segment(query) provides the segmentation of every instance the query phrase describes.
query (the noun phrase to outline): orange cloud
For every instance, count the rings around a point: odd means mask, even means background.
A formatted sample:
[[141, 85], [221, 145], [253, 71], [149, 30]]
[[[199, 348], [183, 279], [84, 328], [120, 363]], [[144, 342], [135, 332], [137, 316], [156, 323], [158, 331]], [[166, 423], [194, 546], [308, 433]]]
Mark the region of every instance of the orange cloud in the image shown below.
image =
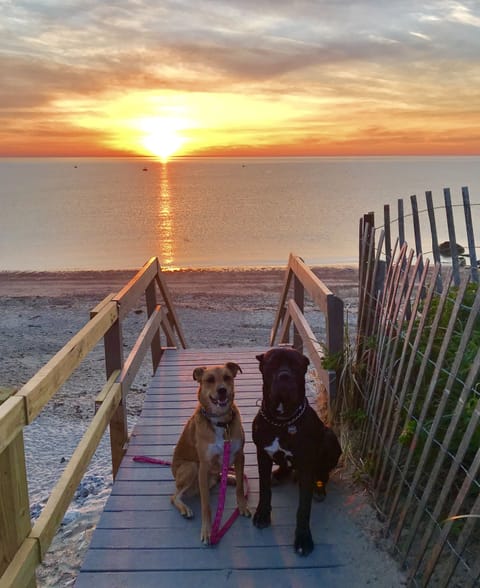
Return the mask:
[[[401, 3], [353, 2], [319, 4], [305, 1], [291, 4], [239, 0], [219, 3], [167, 3], [157, 6], [142, 0], [133, 5], [101, 3], [86, 10], [81, 2], [72, 1], [67, 7], [52, 9], [46, 5], [6, 4], [0, 25], [0, 155], [144, 155], [174, 150], [180, 155], [337, 154], [480, 153], [480, 62], [480, 10], [476, 5], [410, 0]], [[375, 20], [369, 16], [374, 5]]]

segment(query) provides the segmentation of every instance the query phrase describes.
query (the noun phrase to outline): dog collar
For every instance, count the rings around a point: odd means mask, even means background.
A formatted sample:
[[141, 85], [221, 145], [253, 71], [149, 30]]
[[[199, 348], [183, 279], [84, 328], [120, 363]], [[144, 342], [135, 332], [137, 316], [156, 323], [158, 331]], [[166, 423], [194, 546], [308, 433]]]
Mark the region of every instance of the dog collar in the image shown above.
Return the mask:
[[227, 421], [216, 421], [216, 419], [223, 417], [209, 413], [202, 407], [200, 410], [201, 414], [211, 422], [211, 424], [220, 427], [227, 429], [233, 421], [236, 413], [232, 410], [231, 413], [231, 418]]
[[303, 403], [288, 420], [282, 421], [275, 420], [268, 417], [263, 407], [263, 402], [259, 412], [264, 419], [270, 424], [277, 427], [288, 428], [288, 432], [293, 435], [297, 432], [295, 425], [296, 421], [298, 421], [304, 413], [308, 404], [307, 398], [305, 398]]

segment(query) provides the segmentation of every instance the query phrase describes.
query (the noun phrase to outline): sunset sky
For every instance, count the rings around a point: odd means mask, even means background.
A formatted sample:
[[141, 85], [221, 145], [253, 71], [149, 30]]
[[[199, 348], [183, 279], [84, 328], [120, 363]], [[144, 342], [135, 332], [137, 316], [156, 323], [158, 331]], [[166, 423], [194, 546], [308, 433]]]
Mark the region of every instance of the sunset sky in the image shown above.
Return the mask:
[[301, 155], [480, 154], [480, 5], [479, 1], [420, 0], [315, 0], [183, 0], [99, 2], [95, 0], [0, 0], [0, 156], [203, 155]]

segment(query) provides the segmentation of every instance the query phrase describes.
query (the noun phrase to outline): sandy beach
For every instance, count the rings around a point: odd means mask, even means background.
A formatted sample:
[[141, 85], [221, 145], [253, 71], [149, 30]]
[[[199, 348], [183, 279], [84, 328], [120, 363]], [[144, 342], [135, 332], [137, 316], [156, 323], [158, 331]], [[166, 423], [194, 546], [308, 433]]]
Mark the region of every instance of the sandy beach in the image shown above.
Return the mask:
[[[0, 389], [18, 389], [66, 343], [88, 320], [90, 310], [109, 293], [118, 291], [136, 272], [130, 271], [107, 271], [102, 272], [28, 273], [0, 273], [0, 352], [2, 359], [0, 367]], [[237, 271], [217, 271], [203, 270], [166, 272], [166, 279], [190, 348], [250, 345], [267, 345], [285, 274], [282, 268]], [[25, 438], [32, 519], [38, 516], [54, 484], [84, 431], [87, 420], [93, 415], [93, 399], [104, 383], [103, 366], [103, 345], [99, 344], [73, 376], [59, 391], [34, 423], [25, 429]], [[104, 438], [81, 485], [44, 562], [38, 571], [38, 586], [67, 586], [73, 584], [95, 526], [111, 487], [108, 439]], [[364, 488], [354, 485], [348, 471], [341, 468], [334, 475], [351, 500], [351, 522], [371, 548], [379, 552], [379, 568], [373, 575], [390, 578], [382, 587], [402, 585], [395, 564], [381, 549], [381, 528]], [[334, 293], [342, 298], [348, 310], [348, 321], [354, 329], [357, 309], [357, 272], [355, 267], [320, 267], [314, 271]], [[130, 428], [141, 410], [143, 397], [151, 375], [151, 365], [146, 361], [134, 383], [128, 402]], [[145, 308], [141, 304], [124, 325], [124, 347], [131, 347], [145, 318]]]
[[[0, 388], [19, 388], [63, 346], [89, 320], [89, 311], [107, 295], [120, 290], [136, 271], [58, 272], [0, 272], [0, 321], [1, 327], [0, 352], [2, 359], [0, 370]], [[189, 347], [223, 347], [246, 345], [267, 345], [285, 275], [284, 269], [237, 270], [198, 270], [165, 272], [166, 280], [177, 310]], [[349, 322], [355, 325], [357, 300], [357, 270], [352, 267], [328, 267], [314, 269], [324, 282], [349, 308]], [[129, 316], [124, 329], [125, 346], [130, 349], [138, 333], [137, 327], [145, 322], [145, 309], [140, 303], [138, 311]], [[92, 370], [86, 367], [103, 359], [103, 349], [98, 348], [74, 376], [86, 379], [79, 384], [82, 390], [87, 386], [92, 387]], [[147, 385], [150, 374], [147, 368], [139, 376], [136, 386], [140, 391]], [[75, 391], [76, 410], [83, 414], [86, 409]], [[67, 382], [66, 390], [56, 397], [56, 410], [60, 410], [60, 403], [70, 387]], [[131, 411], [138, 415], [139, 404], [132, 398]], [[91, 410], [91, 394], [85, 394], [85, 400]], [[97, 385], [102, 386], [101, 378]]]

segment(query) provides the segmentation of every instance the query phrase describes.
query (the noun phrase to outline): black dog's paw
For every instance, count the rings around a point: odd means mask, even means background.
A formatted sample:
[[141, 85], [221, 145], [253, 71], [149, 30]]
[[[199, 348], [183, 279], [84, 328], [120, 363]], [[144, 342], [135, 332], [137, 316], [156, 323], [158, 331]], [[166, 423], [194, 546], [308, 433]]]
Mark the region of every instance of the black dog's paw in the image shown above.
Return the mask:
[[298, 555], [305, 556], [309, 555], [314, 549], [314, 544], [311, 533], [309, 529], [303, 531], [296, 531], [295, 536], [295, 541], [294, 545], [295, 551]]
[[291, 476], [292, 470], [291, 468], [279, 467], [272, 472], [271, 481], [271, 486], [277, 486], [286, 480]]
[[258, 528], [265, 528], [271, 525], [271, 513], [269, 509], [263, 509], [259, 507], [256, 511], [253, 517], [253, 524]]
[[317, 502], [321, 502], [325, 500], [326, 496], [326, 485], [321, 481], [317, 481], [315, 484], [313, 492], [313, 497]]

